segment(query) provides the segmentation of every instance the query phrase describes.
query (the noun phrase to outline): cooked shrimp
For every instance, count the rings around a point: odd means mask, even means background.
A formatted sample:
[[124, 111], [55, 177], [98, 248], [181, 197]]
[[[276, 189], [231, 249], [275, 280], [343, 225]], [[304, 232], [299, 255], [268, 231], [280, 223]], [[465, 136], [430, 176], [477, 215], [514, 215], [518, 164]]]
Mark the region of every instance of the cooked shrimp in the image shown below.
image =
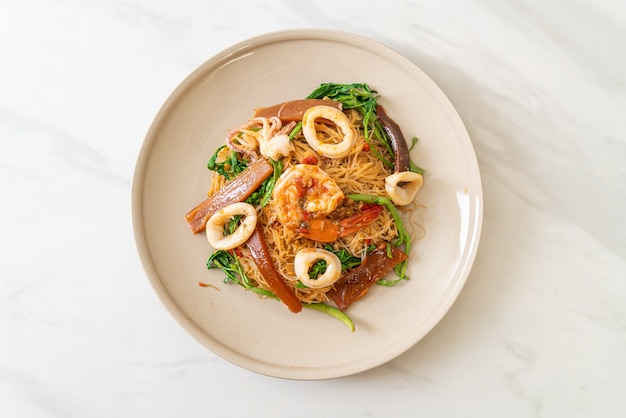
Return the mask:
[[362, 229], [375, 220], [382, 213], [382, 206], [378, 205], [373, 205], [362, 208], [362, 210], [354, 215], [339, 220], [327, 218], [321, 218], [311, 219], [302, 223], [298, 231], [303, 236], [315, 241], [328, 243], [333, 242], [340, 238], [345, 237]]
[[298, 164], [285, 171], [281, 176], [274, 189], [272, 199], [272, 206], [279, 221], [290, 229], [296, 229], [306, 220], [313, 218], [326, 216], [333, 212], [344, 198], [344, 194], [335, 181], [317, 166], [308, 164]]
[[281, 176], [275, 187], [272, 198], [272, 207], [280, 223], [290, 229], [296, 230], [304, 237], [321, 242], [332, 242], [349, 235], [360, 230], [376, 219], [382, 211], [382, 206], [372, 205], [345, 219], [332, 219], [328, 216], [336, 210], [338, 206], [344, 199], [344, 195], [336, 182], [317, 166], [306, 164], [298, 164], [285, 171]]

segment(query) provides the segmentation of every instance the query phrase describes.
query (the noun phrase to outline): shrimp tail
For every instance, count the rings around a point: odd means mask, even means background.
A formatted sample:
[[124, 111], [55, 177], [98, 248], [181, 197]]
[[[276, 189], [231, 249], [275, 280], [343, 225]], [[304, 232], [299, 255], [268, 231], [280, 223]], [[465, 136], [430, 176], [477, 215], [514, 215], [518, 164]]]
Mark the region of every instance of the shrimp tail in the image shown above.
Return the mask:
[[335, 241], [340, 238], [347, 236], [364, 228], [376, 219], [382, 211], [382, 206], [378, 205], [369, 205], [360, 212], [338, 222], [325, 218], [317, 218], [309, 220], [301, 226], [298, 230], [304, 237], [320, 242], [330, 243]]
[[359, 213], [344, 219], [340, 223], [340, 238], [349, 235], [362, 229], [375, 220], [381, 213], [383, 209], [381, 205], [370, 205]]

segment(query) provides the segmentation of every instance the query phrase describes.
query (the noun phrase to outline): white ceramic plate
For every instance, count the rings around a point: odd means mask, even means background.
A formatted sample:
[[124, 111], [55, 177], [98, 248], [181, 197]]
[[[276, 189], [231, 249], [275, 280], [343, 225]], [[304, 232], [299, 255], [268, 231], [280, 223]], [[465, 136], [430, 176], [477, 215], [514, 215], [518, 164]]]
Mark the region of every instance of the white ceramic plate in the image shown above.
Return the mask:
[[[448, 311], [465, 283], [475, 257], [482, 224], [482, 191], [478, 166], [471, 141], [455, 109], [435, 83], [410, 61], [379, 43], [347, 33], [322, 30], [298, 30], [267, 34], [235, 45], [207, 61], [181, 83], [164, 104], [148, 132], [137, 163], [133, 186], [133, 221], [138, 251], [150, 282], [169, 311], [194, 338], [220, 357], [249, 370], [276, 377], [307, 380], [340, 377], [369, 369], [394, 359], [426, 335]], [[354, 334], [341, 322], [325, 314], [307, 309], [292, 315], [282, 304], [270, 299], [260, 299], [236, 285], [223, 284], [224, 274], [218, 270], [208, 271], [204, 265], [211, 251], [203, 234], [191, 235], [183, 216], [205, 197], [211, 175], [205, 164], [230, 129], [239, 126], [249, 118], [254, 108], [305, 97], [323, 82], [349, 83], [365, 82], [378, 91], [388, 114], [398, 122], [407, 138], [421, 138], [412, 153], [413, 160], [426, 169], [425, 184], [416, 198], [422, 206], [415, 218], [425, 229], [425, 237], [413, 244], [408, 274], [412, 279], [393, 287], [374, 286], [368, 295], [347, 310], [357, 327]], [[198, 281], [210, 283], [220, 290], [199, 287]]]

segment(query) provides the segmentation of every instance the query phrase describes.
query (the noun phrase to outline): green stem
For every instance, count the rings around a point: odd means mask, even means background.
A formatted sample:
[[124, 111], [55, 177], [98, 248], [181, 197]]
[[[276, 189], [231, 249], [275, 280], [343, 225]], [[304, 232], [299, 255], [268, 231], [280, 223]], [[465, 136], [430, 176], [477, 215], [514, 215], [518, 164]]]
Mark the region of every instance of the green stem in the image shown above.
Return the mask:
[[393, 169], [394, 167], [394, 163], [383, 156], [376, 148], [372, 143], [371, 137], [365, 136], [365, 140], [367, 144], [368, 144], [370, 148], [370, 152], [374, 153], [374, 154], [383, 164], [389, 168]]
[[303, 307], [323, 312], [332, 316], [342, 321], [344, 324], [348, 326], [352, 333], [355, 331], [355, 325], [353, 321], [343, 312], [337, 308], [332, 306], [321, 303], [312, 303], [314, 304], [303, 303]]
[[423, 175], [425, 171], [424, 169], [418, 166], [411, 160], [410, 163], [410, 171]]
[[[382, 144], [387, 151], [389, 155], [394, 156], [394, 152], [391, 146], [389, 136], [382, 126], [381, 122], [377, 118], [372, 124], [374, 128], [374, 132], [378, 138], [380, 143]], [[387, 165], [393, 168], [394, 163], [385, 159], [383, 162]]]
[[289, 135], [289, 139], [290, 141], [301, 131], [302, 127], [302, 123], [301, 121], [297, 123], [297, 124], [293, 129]]
[[[322, 312], [342, 321], [349, 328], [351, 332], [355, 332], [355, 325], [351, 318], [342, 311], [335, 307], [322, 303], [303, 303], [302, 307]], [[278, 300], [278, 297], [274, 293], [257, 288], [246, 288], [262, 295], [273, 299]]]

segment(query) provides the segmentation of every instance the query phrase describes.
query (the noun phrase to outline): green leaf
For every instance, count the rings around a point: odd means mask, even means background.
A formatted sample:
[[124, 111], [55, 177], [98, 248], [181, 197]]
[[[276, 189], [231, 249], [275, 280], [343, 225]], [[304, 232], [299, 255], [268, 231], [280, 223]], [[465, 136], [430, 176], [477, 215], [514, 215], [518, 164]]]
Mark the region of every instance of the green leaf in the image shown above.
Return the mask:
[[358, 257], [352, 255], [349, 251], [344, 248], [337, 251], [333, 250], [332, 246], [326, 246], [325, 249], [335, 254], [339, 259], [341, 263], [341, 270], [344, 271], [348, 270], [348, 269], [356, 267], [361, 264], [362, 260]]
[[236, 177], [247, 168], [247, 161], [238, 157], [238, 153], [234, 151], [230, 152], [225, 160], [217, 163], [218, 153], [227, 146], [223, 145], [218, 148], [209, 160], [207, 164], [208, 169], [216, 172], [224, 177], [228, 180], [230, 180]]
[[325, 273], [327, 267], [327, 263], [325, 260], [319, 259], [310, 267], [309, 271], [309, 275], [310, 279], [315, 280], [321, 275]]
[[255, 206], [259, 205], [263, 207], [268, 203], [272, 195], [275, 186], [282, 172], [283, 168], [282, 161], [276, 161], [269, 158], [269, 161], [273, 168], [273, 174], [264, 181], [245, 201], [245, 202]]
[[232, 253], [224, 250], [217, 250], [211, 255], [207, 261], [207, 269], [213, 269], [217, 268], [222, 270], [226, 275], [224, 282], [232, 282], [243, 286], [243, 283], [248, 281], [244, 271], [236, 256]]

